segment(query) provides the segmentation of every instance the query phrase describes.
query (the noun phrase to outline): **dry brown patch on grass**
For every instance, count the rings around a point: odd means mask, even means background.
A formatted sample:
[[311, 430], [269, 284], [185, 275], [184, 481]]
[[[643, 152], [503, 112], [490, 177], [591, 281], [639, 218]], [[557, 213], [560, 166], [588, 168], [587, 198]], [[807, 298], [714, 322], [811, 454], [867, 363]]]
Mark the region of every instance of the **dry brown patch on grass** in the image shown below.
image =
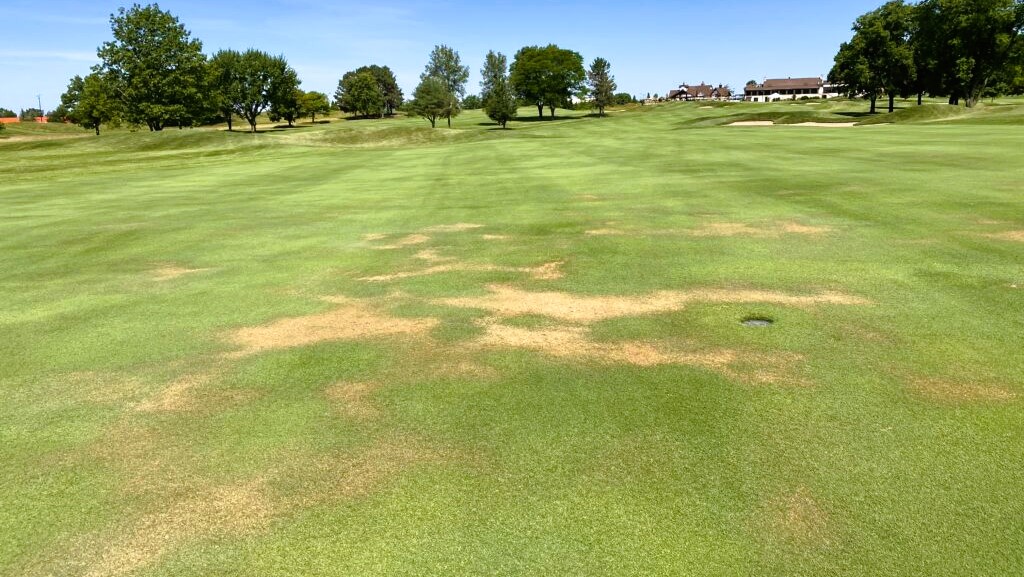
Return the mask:
[[281, 319], [266, 325], [239, 329], [230, 336], [230, 341], [242, 349], [230, 356], [241, 357], [269, 350], [304, 346], [320, 342], [357, 340], [408, 335], [423, 336], [439, 324], [439, 320], [432, 318], [405, 318], [393, 316], [366, 303], [344, 297], [334, 297], [325, 300], [341, 306], [332, 310], [307, 316]]
[[688, 232], [691, 236], [704, 237], [724, 237], [741, 236], [772, 237], [787, 234], [816, 235], [829, 233], [832, 229], [828, 227], [805, 225], [794, 222], [784, 222], [763, 226], [756, 226], [746, 223], [710, 223]]
[[531, 329], [493, 324], [487, 327], [487, 333], [477, 342], [484, 347], [506, 347], [523, 348], [562, 358], [584, 358], [600, 362], [648, 367], [672, 364], [697, 366], [715, 369], [724, 368], [736, 359], [736, 352], [724, 350], [706, 352], [681, 352], [665, 351], [649, 344], [638, 342], [604, 343], [591, 340], [586, 329], [578, 327], [558, 327]]
[[184, 276], [210, 270], [205, 268], [193, 269], [171, 265], [166, 265], [150, 271], [150, 274], [154, 281], [163, 282], [173, 280]]
[[700, 237], [709, 236], [724, 237], [744, 235], [755, 236], [762, 236], [768, 234], [768, 232], [744, 223], [710, 223], [689, 232], [690, 235]]
[[960, 383], [941, 380], [927, 379], [921, 379], [910, 382], [910, 388], [915, 394], [933, 401], [947, 403], [994, 402], [1004, 402], [1013, 400], [1018, 396], [1015, 392], [1005, 387], [997, 385], [977, 383]]
[[538, 280], [552, 280], [563, 278], [564, 274], [560, 269], [562, 262], [547, 263], [536, 267], [511, 267], [488, 264], [481, 264], [458, 262], [453, 262], [446, 264], [438, 264], [424, 269], [365, 277], [358, 279], [367, 282], [389, 282], [402, 279], [419, 277], [451, 272], [510, 272], [525, 273]]
[[463, 232], [476, 229], [483, 228], [485, 225], [468, 223], [455, 223], [457, 224], [439, 225], [426, 228], [424, 232], [440, 233]]
[[377, 383], [363, 382], [344, 382], [333, 385], [326, 390], [327, 397], [338, 404], [339, 410], [349, 417], [362, 420], [376, 418], [381, 414], [379, 409], [371, 402], [369, 397], [381, 385]]
[[371, 247], [375, 250], [395, 250], [426, 243], [430, 241], [431, 237], [421, 234], [413, 234], [402, 238], [390, 244]]
[[389, 235], [382, 233], [369, 233], [362, 236], [363, 240], [369, 242], [373, 242], [380, 241], [386, 239]]
[[438, 263], [441, 262], [449, 262], [457, 260], [455, 257], [449, 257], [440, 255], [435, 249], [429, 249], [418, 252], [414, 257], [414, 258], [428, 262]]
[[508, 240], [512, 237], [506, 235], [494, 234], [484, 234], [480, 236], [484, 240], [496, 241], [503, 240]]
[[138, 379], [129, 376], [88, 371], [78, 371], [59, 377], [54, 384], [56, 388], [54, 394], [64, 396], [75, 401], [102, 404], [114, 404], [128, 401], [144, 393], [145, 387]]
[[108, 540], [111, 544], [89, 568], [87, 577], [109, 577], [131, 574], [148, 566], [176, 548], [198, 540], [231, 536], [266, 529], [274, 511], [261, 480], [220, 487], [177, 503], [161, 511], [144, 516], [125, 530], [118, 538]]
[[600, 229], [594, 229], [585, 231], [585, 234], [589, 236], [621, 236], [629, 234], [624, 231], [618, 229], [610, 228], [602, 228]]
[[678, 311], [691, 302], [726, 303], [761, 303], [794, 306], [808, 306], [822, 304], [837, 304], [852, 305], [869, 304], [865, 299], [836, 292], [825, 292], [814, 295], [791, 295], [770, 291], [748, 290], [702, 289], [687, 291], [660, 291], [643, 296], [588, 296], [557, 292], [530, 292], [504, 285], [491, 285], [487, 296], [444, 299], [435, 302], [443, 305], [487, 310], [500, 317], [510, 317], [523, 315], [540, 315], [576, 323], [591, 323], [616, 318]]
[[433, 447], [413, 438], [381, 439], [371, 446], [352, 454], [302, 459], [300, 470], [290, 471], [288, 475], [293, 491], [284, 500], [292, 506], [308, 507], [339, 500], [363, 497], [416, 466], [453, 460], [455, 456], [450, 452]]
[[987, 234], [983, 236], [995, 239], [1016, 242], [1024, 242], [1024, 230], [1020, 231], [1009, 231], [998, 233]]
[[793, 234], [817, 235], [827, 233], [832, 231], [831, 227], [805, 225], [794, 222], [789, 222], [779, 225], [779, 230], [784, 233]]
[[194, 389], [202, 386], [213, 380], [215, 376], [213, 373], [200, 373], [198, 374], [186, 375], [174, 381], [157, 394], [135, 405], [135, 409], [144, 412], [157, 412], [191, 410], [197, 407], [197, 400], [192, 394]]
[[775, 537], [791, 543], [803, 546], [827, 545], [829, 541], [829, 522], [828, 515], [806, 487], [799, 487], [794, 491], [781, 495], [768, 505], [772, 533]]

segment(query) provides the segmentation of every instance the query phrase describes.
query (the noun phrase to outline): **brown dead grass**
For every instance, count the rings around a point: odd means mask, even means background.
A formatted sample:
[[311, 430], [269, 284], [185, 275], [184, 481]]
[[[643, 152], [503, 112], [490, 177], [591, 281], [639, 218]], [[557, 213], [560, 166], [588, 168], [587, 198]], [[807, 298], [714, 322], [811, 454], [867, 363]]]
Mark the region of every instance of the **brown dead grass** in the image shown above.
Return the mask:
[[389, 235], [382, 233], [369, 233], [362, 236], [363, 240], [369, 242], [373, 242], [380, 241], [386, 239]]
[[710, 223], [696, 229], [689, 231], [690, 235], [700, 237], [725, 237], [740, 236], [773, 237], [785, 234], [817, 235], [829, 233], [832, 229], [828, 227], [805, 225], [794, 222], [775, 223], [763, 226], [756, 226], [746, 223], [727, 223]]
[[211, 372], [185, 375], [172, 382], [165, 388], [155, 395], [136, 404], [134, 409], [144, 412], [162, 412], [185, 411], [197, 408], [199, 401], [193, 393], [195, 389], [207, 384], [216, 378], [216, 374]]
[[308, 507], [348, 499], [363, 497], [416, 466], [451, 461], [458, 457], [450, 451], [443, 450], [412, 438], [379, 439], [372, 445], [353, 454], [297, 459], [301, 464], [299, 470], [288, 471], [285, 502], [290, 507]]
[[86, 572], [87, 577], [110, 577], [131, 574], [152, 564], [174, 549], [191, 541], [230, 536], [266, 529], [274, 511], [261, 480], [216, 488], [172, 505], [163, 510], [146, 515], [125, 529], [120, 536], [106, 541], [110, 544]]
[[803, 546], [818, 546], [830, 544], [828, 512], [826, 512], [806, 487], [799, 487], [795, 490], [781, 495], [767, 505], [770, 526], [772, 531], [770, 536], [792, 544]]
[[1009, 231], [998, 233], [987, 234], [983, 236], [995, 239], [1016, 242], [1024, 242], [1024, 230], [1019, 231]]
[[560, 269], [562, 262], [547, 263], [536, 267], [511, 267], [488, 264], [480, 264], [460, 262], [450, 262], [445, 264], [437, 264], [424, 269], [365, 277], [358, 279], [367, 282], [385, 282], [452, 272], [514, 272], [527, 274], [536, 280], [553, 280], [561, 278], [565, 275]]
[[618, 229], [610, 228], [603, 228], [599, 229], [588, 230], [584, 233], [589, 236], [618, 236], [627, 235], [628, 233], [624, 231]]
[[949, 381], [929, 379], [919, 379], [911, 382], [909, 386], [912, 392], [919, 396], [935, 402], [946, 403], [1001, 402], [1011, 401], [1018, 396], [1015, 392], [1003, 386], [990, 384], [976, 383], [958, 383]]
[[423, 230], [424, 232], [439, 233], [463, 232], [476, 229], [483, 228], [485, 225], [468, 223], [455, 223], [457, 224], [440, 225], [429, 227]]
[[146, 388], [143, 383], [134, 377], [113, 373], [105, 373], [90, 371], [78, 371], [56, 378], [54, 384], [53, 394], [77, 402], [104, 404], [116, 404], [125, 402], [144, 394]]
[[193, 269], [172, 265], [166, 265], [150, 271], [151, 278], [158, 282], [163, 282], [173, 280], [188, 275], [206, 271], [210, 269]]
[[414, 258], [428, 262], [436, 263], [445, 262], [449, 262], [457, 260], [455, 257], [443, 256], [438, 253], [436, 249], [429, 249], [418, 252], [414, 257]]
[[324, 299], [340, 307], [321, 313], [300, 317], [280, 319], [267, 325], [237, 329], [228, 339], [241, 349], [230, 356], [241, 357], [269, 350], [304, 346], [321, 342], [358, 340], [407, 335], [423, 336], [439, 324], [439, 320], [432, 318], [404, 318], [393, 316], [364, 302], [344, 297]]
[[443, 299], [435, 302], [450, 306], [487, 310], [500, 317], [510, 317], [524, 315], [540, 315], [576, 323], [592, 323], [610, 319], [676, 311], [693, 302], [716, 303], [756, 303], [775, 304], [800, 307], [824, 304], [861, 305], [870, 303], [862, 298], [835, 292], [824, 292], [812, 295], [790, 295], [778, 292], [753, 290], [701, 289], [686, 291], [660, 291], [644, 296], [587, 296], [556, 292], [530, 292], [508, 286], [490, 285], [486, 296]]
[[697, 367], [711, 370], [737, 381], [758, 384], [803, 385], [807, 384], [792, 376], [792, 368], [801, 360], [797, 355], [781, 354], [770, 356], [755, 353], [743, 354], [729, 349], [695, 350], [685, 351], [671, 350], [648, 343], [632, 341], [620, 342], [600, 342], [592, 340], [586, 328], [570, 326], [535, 328], [510, 327], [485, 320], [486, 333], [473, 344], [483, 348], [520, 348], [562, 359], [584, 360], [608, 364], [624, 364], [642, 367], [673, 365]]
[[338, 408], [343, 414], [358, 420], [372, 419], [381, 415], [380, 410], [371, 402], [369, 397], [381, 385], [377, 383], [361, 382], [346, 382], [333, 385], [326, 390], [326, 394], [329, 399], [335, 402]]
[[497, 241], [504, 240], [508, 240], [512, 237], [506, 235], [494, 234], [484, 234], [480, 236], [484, 240]]
[[375, 250], [395, 250], [426, 243], [430, 241], [431, 237], [421, 234], [413, 234], [402, 238], [390, 244], [371, 247]]

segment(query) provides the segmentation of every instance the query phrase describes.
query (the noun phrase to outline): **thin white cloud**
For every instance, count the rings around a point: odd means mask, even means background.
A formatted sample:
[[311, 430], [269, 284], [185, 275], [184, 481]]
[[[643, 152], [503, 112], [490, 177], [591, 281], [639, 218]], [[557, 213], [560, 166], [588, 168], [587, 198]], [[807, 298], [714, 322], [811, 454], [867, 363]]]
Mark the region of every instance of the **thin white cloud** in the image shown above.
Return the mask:
[[75, 62], [97, 62], [98, 58], [95, 52], [60, 51], [36, 50], [0, 50], [0, 59], [21, 60], [55, 60]]

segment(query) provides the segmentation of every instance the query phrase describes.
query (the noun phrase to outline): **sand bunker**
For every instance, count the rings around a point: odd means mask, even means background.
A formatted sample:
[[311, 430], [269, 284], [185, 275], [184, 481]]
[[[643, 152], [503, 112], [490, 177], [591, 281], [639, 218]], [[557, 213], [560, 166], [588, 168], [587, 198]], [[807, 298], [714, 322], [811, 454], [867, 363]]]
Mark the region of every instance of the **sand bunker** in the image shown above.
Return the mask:
[[256, 481], [221, 487], [175, 504], [162, 511], [142, 517], [119, 537], [105, 540], [111, 544], [85, 574], [89, 577], [109, 577], [130, 574], [150, 565], [174, 549], [191, 541], [222, 536], [231, 536], [264, 529], [268, 526], [272, 515], [272, 509], [262, 482]]
[[976, 383], [960, 383], [938, 380], [918, 380], [910, 383], [910, 389], [918, 395], [934, 401], [955, 403], [966, 402], [1003, 402], [1015, 399], [1018, 395], [1013, 391], [1002, 386]]
[[207, 269], [192, 269], [178, 266], [168, 265], [150, 271], [151, 278], [156, 281], [161, 282], [173, 280], [183, 276], [206, 271]]
[[326, 391], [327, 397], [336, 403], [340, 411], [347, 416], [360, 420], [374, 418], [380, 416], [380, 411], [370, 402], [369, 398], [380, 385], [376, 383], [358, 382], [354, 383], [339, 383], [330, 387]]
[[369, 339], [403, 335], [423, 336], [438, 325], [439, 320], [431, 318], [410, 319], [392, 316], [376, 309], [366, 303], [343, 297], [334, 297], [325, 300], [341, 306], [330, 311], [301, 317], [280, 319], [267, 325], [239, 329], [232, 334], [229, 340], [242, 349], [230, 355], [236, 357], [245, 356], [269, 350], [304, 346], [321, 342]]
[[660, 291], [644, 296], [587, 296], [556, 292], [530, 292], [507, 286], [491, 285], [487, 296], [444, 299], [435, 302], [454, 307], [484, 309], [500, 317], [510, 317], [522, 315], [540, 315], [576, 323], [592, 323], [610, 319], [676, 311], [693, 302], [716, 303], [759, 303], [792, 306], [807, 306], [827, 304], [854, 305], [870, 304], [866, 299], [835, 292], [824, 292], [812, 295], [791, 295], [777, 292], [752, 290], [700, 289], [688, 291]]
[[805, 122], [792, 125], [791, 126], [813, 127], [834, 128], [851, 128], [856, 126], [857, 122], [837, 122], [833, 123], [821, 122]]
[[440, 264], [423, 269], [360, 278], [359, 280], [370, 282], [387, 282], [409, 278], [421, 277], [450, 272], [513, 272], [527, 274], [536, 280], [555, 280], [563, 277], [564, 273], [560, 269], [562, 262], [547, 263], [536, 267], [511, 267], [488, 264], [481, 264], [454, 262], [447, 264]]

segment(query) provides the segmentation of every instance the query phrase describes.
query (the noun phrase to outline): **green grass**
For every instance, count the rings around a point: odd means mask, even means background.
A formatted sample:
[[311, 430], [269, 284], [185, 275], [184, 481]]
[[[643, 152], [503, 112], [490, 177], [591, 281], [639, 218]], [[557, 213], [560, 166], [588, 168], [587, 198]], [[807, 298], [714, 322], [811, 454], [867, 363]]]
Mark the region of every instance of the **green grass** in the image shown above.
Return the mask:
[[[685, 103], [636, 108], [599, 120], [574, 111], [553, 122], [517, 122], [500, 132], [474, 111], [433, 132], [423, 120], [340, 121], [254, 135], [202, 129], [154, 133], [113, 130], [97, 138], [70, 126], [10, 126], [0, 147], [0, 392], [0, 575], [850, 575], [1010, 575], [1024, 572], [1024, 356], [1021, 351], [1024, 245], [1008, 233], [1023, 231], [1020, 105], [990, 102], [969, 113], [902, 103], [888, 125], [837, 129], [718, 127], [741, 119], [863, 121], [864, 102], [702, 106]], [[531, 334], [580, 327], [592, 351], [480, 345], [489, 312], [443, 301], [486, 296], [491, 285], [576, 296], [645, 296], [657, 291], [758, 290], [803, 295], [834, 291], [868, 303], [803, 306], [697, 298], [679, 309], [620, 316], [580, 326], [536, 312], [493, 322]], [[345, 308], [322, 299], [341, 296], [357, 300], [389, 319], [437, 319], [421, 333], [321, 341], [237, 357], [236, 330]], [[671, 352], [734, 351], [729, 371], [683, 363], [642, 366], [602, 355], [623, 343]], [[360, 278], [426, 269], [423, 250], [455, 259], [453, 270], [378, 283]], [[537, 278], [519, 270], [560, 261], [563, 278]], [[739, 321], [753, 315], [773, 318], [771, 329], [744, 329]], [[153, 271], [168, 266], [197, 271], [160, 282]], [[391, 250], [377, 249], [418, 234], [429, 239]], [[434, 228], [458, 222], [484, 225], [457, 232]], [[369, 383], [361, 394], [346, 392], [345, 383]], [[760, 368], [778, 375], [762, 383]]]

